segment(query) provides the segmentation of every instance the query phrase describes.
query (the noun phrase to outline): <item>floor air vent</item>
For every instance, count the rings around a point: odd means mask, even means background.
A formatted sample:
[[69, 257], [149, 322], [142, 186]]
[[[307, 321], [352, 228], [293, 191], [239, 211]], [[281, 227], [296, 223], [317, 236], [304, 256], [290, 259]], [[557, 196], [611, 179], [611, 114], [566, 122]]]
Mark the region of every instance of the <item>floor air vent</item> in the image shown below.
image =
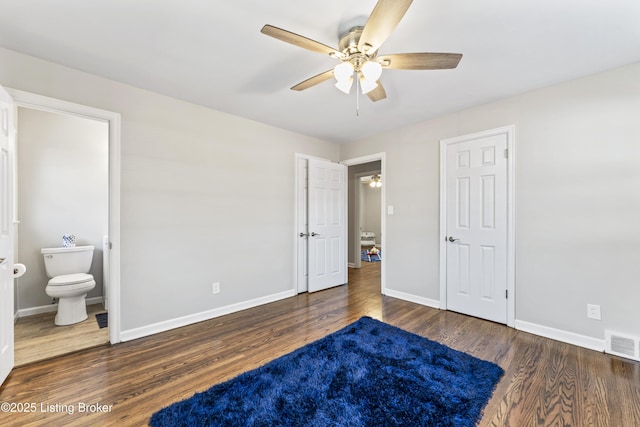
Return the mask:
[[640, 337], [635, 337], [630, 335], [622, 334], [610, 331], [605, 331], [605, 337], [606, 343], [605, 352], [622, 357], [629, 358], [640, 362]]

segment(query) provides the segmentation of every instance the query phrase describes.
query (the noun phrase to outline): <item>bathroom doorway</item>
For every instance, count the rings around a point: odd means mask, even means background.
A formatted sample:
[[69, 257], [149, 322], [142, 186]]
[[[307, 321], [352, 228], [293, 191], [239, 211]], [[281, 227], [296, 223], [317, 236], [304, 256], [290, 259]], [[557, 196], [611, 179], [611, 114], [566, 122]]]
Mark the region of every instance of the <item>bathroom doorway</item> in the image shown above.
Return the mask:
[[[27, 273], [15, 281], [15, 358], [16, 366], [98, 345], [119, 342], [118, 320], [120, 314], [108, 308], [118, 308], [119, 287], [113, 288], [113, 277], [119, 278], [119, 259], [110, 248], [119, 236], [119, 202], [118, 188], [114, 188], [114, 178], [119, 177], [119, 135], [117, 147], [113, 147], [113, 129], [119, 130], [119, 115], [21, 92], [13, 91], [17, 106], [16, 192], [15, 261], [27, 265]], [[47, 282], [41, 247], [62, 247], [62, 234], [75, 234], [77, 245], [93, 245], [95, 249], [90, 273], [94, 276], [97, 285], [86, 296], [88, 317], [84, 322], [66, 326], [55, 326], [53, 321], [57, 308], [56, 302], [43, 292]], [[99, 321], [95, 314], [109, 313], [107, 327], [102, 316]]]

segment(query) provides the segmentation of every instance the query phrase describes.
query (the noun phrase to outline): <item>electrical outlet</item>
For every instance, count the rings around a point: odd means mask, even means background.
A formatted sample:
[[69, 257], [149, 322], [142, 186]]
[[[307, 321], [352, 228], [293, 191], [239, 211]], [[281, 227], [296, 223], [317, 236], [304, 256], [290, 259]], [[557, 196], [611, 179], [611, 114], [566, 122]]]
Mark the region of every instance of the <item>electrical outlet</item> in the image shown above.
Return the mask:
[[600, 320], [601, 320], [601, 309], [600, 305], [588, 304], [587, 305], [587, 317], [591, 319]]
[[217, 294], [220, 293], [220, 282], [215, 282], [213, 283], [212, 284], [212, 292], [213, 294]]

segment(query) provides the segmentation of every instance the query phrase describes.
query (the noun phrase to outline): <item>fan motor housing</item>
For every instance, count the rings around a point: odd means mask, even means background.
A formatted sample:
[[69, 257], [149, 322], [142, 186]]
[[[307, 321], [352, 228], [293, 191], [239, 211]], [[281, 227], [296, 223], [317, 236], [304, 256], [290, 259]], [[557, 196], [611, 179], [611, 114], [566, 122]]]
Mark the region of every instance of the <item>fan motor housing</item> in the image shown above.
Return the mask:
[[364, 53], [358, 49], [358, 44], [364, 28], [365, 27], [359, 26], [354, 27], [340, 39], [339, 46], [339, 51], [342, 52], [344, 56], [343, 61], [347, 61], [352, 63], [356, 71], [360, 70], [360, 68], [366, 61], [374, 59], [378, 52], [370, 52]]
[[354, 54], [359, 52], [358, 47], [358, 43], [360, 39], [364, 27], [360, 26], [357, 26], [350, 29], [348, 33], [341, 37], [339, 44], [339, 50], [347, 56]]

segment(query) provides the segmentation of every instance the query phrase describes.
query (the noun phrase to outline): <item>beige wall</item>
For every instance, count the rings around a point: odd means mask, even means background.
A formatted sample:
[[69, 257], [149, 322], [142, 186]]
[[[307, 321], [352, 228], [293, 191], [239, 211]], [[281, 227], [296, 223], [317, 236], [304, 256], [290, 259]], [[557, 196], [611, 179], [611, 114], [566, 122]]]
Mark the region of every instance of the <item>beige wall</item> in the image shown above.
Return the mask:
[[[640, 137], [640, 63], [452, 114], [342, 147], [173, 99], [5, 50], [0, 48], [0, 85], [122, 113], [122, 328], [129, 330], [293, 289], [294, 152], [336, 160], [386, 152], [385, 175], [387, 205], [394, 205], [394, 216], [388, 216], [385, 249], [386, 284], [389, 289], [420, 298], [438, 300], [439, 190], [439, 140], [511, 124], [516, 125], [516, 320], [600, 339], [605, 328], [640, 335], [637, 313], [640, 242]], [[586, 303], [602, 305], [602, 322], [586, 319]], [[222, 294], [210, 295], [212, 281], [222, 282]], [[263, 251], [278, 256], [250, 258], [249, 254]]]
[[362, 231], [367, 231], [374, 232], [376, 236], [376, 244], [380, 246], [382, 237], [381, 230], [381, 188], [371, 188], [368, 183], [360, 183], [360, 217], [360, 227]]
[[[386, 205], [394, 205], [394, 216], [387, 216], [387, 233], [385, 257], [388, 288], [418, 297], [439, 300], [438, 262], [439, 230], [439, 140], [513, 124], [516, 128], [516, 201], [516, 317], [518, 321], [603, 340], [605, 328], [640, 335], [638, 315], [640, 264], [640, 155], [640, 64], [635, 64], [452, 114], [342, 147], [341, 158], [346, 159], [386, 151]], [[588, 303], [602, 305], [602, 321], [591, 320], [586, 317]]]
[[62, 246], [62, 234], [74, 234], [77, 238], [77, 245], [95, 245], [95, 252], [91, 271], [96, 281], [96, 287], [88, 294], [89, 298], [102, 296], [102, 239], [108, 232], [108, 123], [78, 117], [25, 108], [18, 108], [17, 166], [18, 196], [18, 247], [17, 262], [25, 264], [28, 268], [24, 276], [19, 279], [17, 289], [19, 310], [47, 306], [52, 302], [45, 292], [47, 281], [41, 248]]
[[[338, 161], [339, 147], [333, 144], [156, 94], [0, 48], [0, 85], [119, 113], [122, 119], [121, 162], [121, 319], [123, 333], [167, 321], [293, 290], [293, 256], [295, 152]], [[210, 284], [215, 281], [221, 282], [221, 293], [213, 296]], [[271, 256], [254, 256], [265, 252]]]

